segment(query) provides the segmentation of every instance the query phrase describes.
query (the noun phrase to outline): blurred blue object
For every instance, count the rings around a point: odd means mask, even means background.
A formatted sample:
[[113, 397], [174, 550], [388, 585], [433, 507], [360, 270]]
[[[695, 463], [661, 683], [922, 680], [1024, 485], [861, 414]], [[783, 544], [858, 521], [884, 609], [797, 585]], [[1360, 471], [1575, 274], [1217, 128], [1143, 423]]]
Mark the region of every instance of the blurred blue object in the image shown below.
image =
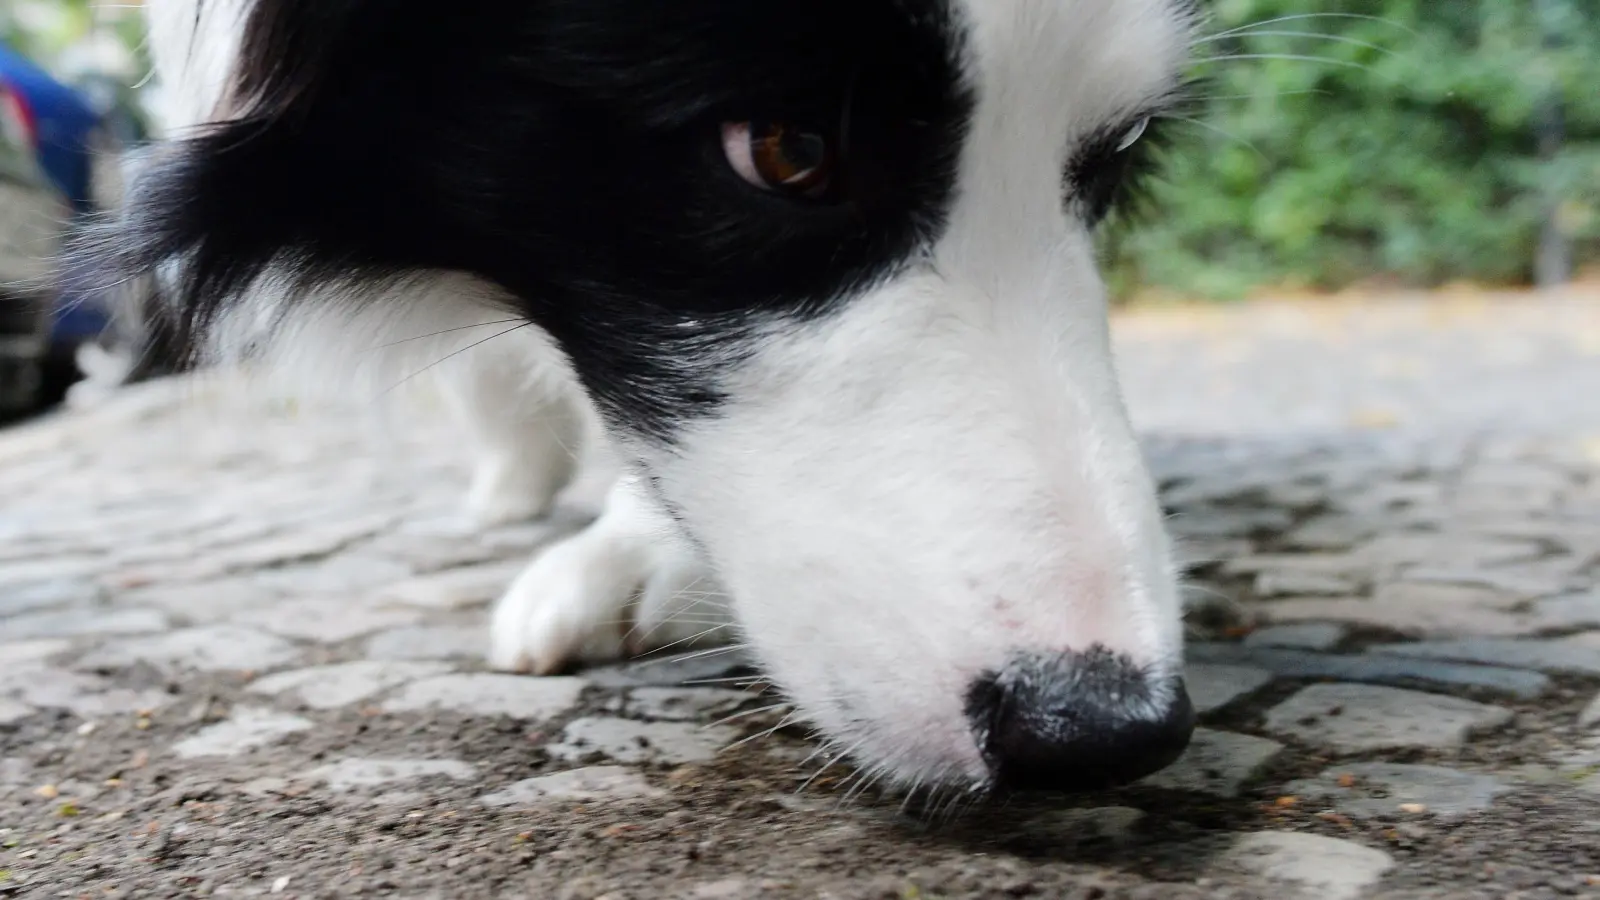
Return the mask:
[[61, 83], [5, 44], [0, 42], [0, 79], [22, 98], [34, 129], [40, 166], [77, 212], [88, 212], [92, 209], [91, 190], [92, 152], [93, 135], [100, 124], [100, 116], [85, 95]]
[[[0, 85], [7, 87], [30, 134], [38, 167], [71, 209], [74, 224], [96, 211], [96, 153], [117, 153], [116, 132], [127, 130], [117, 127], [116, 109], [100, 109], [87, 94], [61, 82], [14, 49], [0, 41]], [[53, 402], [78, 375], [73, 359], [79, 346], [103, 334], [110, 322], [105, 302], [86, 284], [61, 283], [51, 308], [42, 402]]]

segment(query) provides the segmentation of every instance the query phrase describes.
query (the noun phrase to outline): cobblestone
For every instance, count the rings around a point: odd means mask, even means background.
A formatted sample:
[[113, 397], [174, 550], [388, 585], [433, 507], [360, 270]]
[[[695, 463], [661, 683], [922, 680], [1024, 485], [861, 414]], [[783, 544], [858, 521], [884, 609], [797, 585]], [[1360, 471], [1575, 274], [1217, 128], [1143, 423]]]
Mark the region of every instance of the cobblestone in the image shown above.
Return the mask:
[[1425, 814], [1447, 818], [1459, 818], [1489, 809], [1495, 799], [1512, 789], [1494, 777], [1435, 766], [1370, 763], [1356, 763], [1332, 768], [1313, 779], [1290, 782], [1284, 789], [1287, 794], [1330, 801], [1337, 812], [1358, 817], [1394, 817]]
[[1350, 684], [1319, 684], [1304, 689], [1268, 712], [1264, 723], [1269, 731], [1344, 753], [1403, 748], [1442, 750], [1459, 748], [1471, 735], [1503, 726], [1513, 718], [1511, 710], [1452, 697], [1384, 687]]
[[585, 686], [583, 679], [568, 676], [535, 679], [493, 674], [454, 674], [434, 677], [411, 683], [382, 707], [389, 712], [444, 710], [467, 714], [491, 716], [499, 715], [532, 719], [546, 719], [559, 715], [575, 706]]
[[285, 637], [335, 643], [367, 635], [384, 629], [413, 624], [424, 619], [420, 611], [390, 607], [376, 601], [354, 601], [344, 597], [328, 598], [308, 597], [301, 599], [256, 606], [232, 617], [233, 622], [258, 628]]
[[635, 764], [648, 762], [677, 764], [706, 761], [715, 757], [719, 750], [737, 738], [741, 732], [730, 727], [683, 722], [642, 722], [610, 717], [581, 718], [569, 724], [558, 740], [546, 749], [554, 758], [574, 762], [583, 761], [596, 754], [617, 762]]
[[476, 659], [482, 656], [487, 634], [486, 627], [437, 625], [431, 626], [396, 628], [373, 636], [366, 644], [366, 655], [374, 659], [406, 660], [451, 659]]
[[1141, 781], [1145, 786], [1231, 798], [1238, 796], [1243, 785], [1283, 749], [1283, 744], [1264, 738], [1203, 729], [1198, 729], [1186, 754], [1171, 767]]
[[589, 766], [523, 780], [481, 797], [479, 802], [492, 807], [531, 807], [554, 801], [595, 801], [662, 797], [666, 792], [653, 786], [640, 774], [632, 769], [619, 766]]
[[1241, 836], [1224, 857], [1226, 861], [1251, 873], [1295, 890], [1295, 895], [1310, 900], [1356, 900], [1395, 865], [1388, 853], [1349, 841], [1302, 833], [1260, 832]]
[[335, 709], [362, 701], [382, 692], [416, 680], [449, 672], [451, 667], [445, 664], [421, 662], [356, 661], [347, 663], [289, 671], [262, 678], [249, 685], [250, 692], [271, 695], [291, 695], [307, 706], [319, 709]]
[[323, 784], [333, 791], [344, 792], [387, 786], [398, 783], [410, 783], [425, 779], [438, 777], [456, 781], [475, 781], [479, 777], [475, 765], [459, 760], [424, 760], [359, 758], [342, 760], [310, 770], [302, 775], [301, 779]]
[[300, 656], [300, 651], [288, 642], [269, 634], [236, 626], [219, 625], [176, 630], [165, 634], [111, 641], [85, 656], [78, 664], [83, 668], [111, 668], [141, 662], [178, 669], [190, 669], [208, 672], [268, 670], [292, 662]]
[[[1541, 303], [1523, 313], [1501, 309], [1471, 328], [1372, 310], [1356, 314], [1248, 307], [1166, 332], [1137, 317], [1118, 326], [1129, 395], [1196, 597], [1186, 679], [1204, 725], [1179, 763], [1127, 790], [1086, 798], [977, 797], [897, 792], [818, 747], [762, 682], [747, 657], [717, 651], [595, 667], [543, 680], [484, 671], [488, 606], [542, 545], [587, 523], [603, 491], [572, 498], [549, 521], [478, 530], [460, 511], [468, 473], [458, 434], [427, 417], [370, 430], [360, 405], [262, 394], [224, 378], [153, 382], [112, 396], [102, 405], [0, 431], [0, 888], [53, 895], [478, 897], [887, 896], [1368, 897], [1395, 900], [1582, 894], [1600, 871], [1600, 749], [1600, 589], [1600, 406], [1558, 400], [1600, 394], [1599, 340], [1562, 357], [1561, 342], [1600, 334], [1599, 306]], [[1466, 334], [1482, 348], [1542, 329], [1534, 368], [1484, 362], [1494, 353], [1459, 353]], [[1411, 380], [1386, 376], [1378, 358], [1423, 353], [1436, 374]], [[1393, 427], [1373, 426], [1372, 407], [1391, 410]]]
[[1410, 643], [1377, 647], [1374, 652], [1400, 656], [1467, 662], [1590, 675], [1600, 675], [1600, 648], [1567, 642], [1540, 640], [1502, 640], [1481, 638], [1455, 641]]
[[278, 741], [292, 734], [314, 728], [314, 723], [308, 719], [255, 708], [236, 708], [227, 720], [207, 727], [194, 735], [175, 744], [172, 749], [179, 757], [190, 758], [220, 756], [237, 756]]
[[1355, 682], [1405, 686], [1413, 682], [1429, 682], [1440, 685], [1481, 688], [1524, 698], [1538, 697], [1550, 689], [1550, 679], [1540, 672], [1379, 654], [1355, 655], [1321, 654], [1290, 650], [1260, 649], [1231, 644], [1200, 644], [1189, 647], [1189, 659], [1199, 662], [1260, 667], [1282, 677], [1305, 678], [1333, 678]]
[[1316, 651], [1329, 651], [1335, 649], [1347, 636], [1349, 629], [1340, 625], [1328, 623], [1306, 623], [1308, 624], [1273, 626], [1253, 630], [1242, 642], [1246, 648], [1274, 648]]
[[1185, 679], [1190, 696], [1196, 710], [1202, 714], [1214, 711], [1256, 691], [1273, 680], [1273, 674], [1265, 669], [1248, 666], [1195, 663], [1191, 662], [1186, 669]]

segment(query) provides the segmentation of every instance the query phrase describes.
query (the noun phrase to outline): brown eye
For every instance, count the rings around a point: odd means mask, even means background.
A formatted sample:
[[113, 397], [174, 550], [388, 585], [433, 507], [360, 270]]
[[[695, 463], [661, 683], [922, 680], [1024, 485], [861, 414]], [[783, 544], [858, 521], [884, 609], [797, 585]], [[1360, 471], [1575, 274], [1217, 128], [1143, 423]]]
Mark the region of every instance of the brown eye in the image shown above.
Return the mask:
[[722, 135], [724, 151], [731, 166], [744, 180], [761, 189], [790, 195], [817, 198], [826, 191], [832, 178], [835, 158], [834, 149], [829, 139], [820, 133], [797, 128], [781, 123], [757, 121], [724, 124]]

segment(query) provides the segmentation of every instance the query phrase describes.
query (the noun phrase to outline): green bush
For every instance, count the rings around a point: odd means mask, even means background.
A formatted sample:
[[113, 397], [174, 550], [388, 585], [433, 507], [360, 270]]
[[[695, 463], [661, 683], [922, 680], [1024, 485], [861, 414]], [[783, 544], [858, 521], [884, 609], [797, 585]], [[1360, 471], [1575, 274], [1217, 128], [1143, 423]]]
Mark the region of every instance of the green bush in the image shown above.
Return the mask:
[[[1600, 0], [1217, 0], [1207, 33], [1238, 32], [1201, 43], [1199, 103], [1179, 113], [1195, 121], [1172, 147], [1141, 214], [1112, 224], [1106, 236], [1115, 290], [1150, 287], [1227, 297], [1267, 284], [1332, 288], [1372, 279], [1426, 285], [1459, 278], [1518, 283], [1530, 278], [1540, 231], [1554, 198], [1559, 198], [1558, 219], [1583, 261], [1600, 257]], [[1550, 97], [1559, 95], [1568, 133], [1558, 156], [1541, 159], [1537, 125]], [[1223, 59], [1228, 56], [1259, 54], [1323, 58]], [[1254, 23], [1308, 13], [1339, 13], [1259, 25]], [[1557, 48], [1542, 45], [1547, 29], [1560, 36]], [[1324, 35], [1317, 37], [1265, 34], [1292, 31]]]

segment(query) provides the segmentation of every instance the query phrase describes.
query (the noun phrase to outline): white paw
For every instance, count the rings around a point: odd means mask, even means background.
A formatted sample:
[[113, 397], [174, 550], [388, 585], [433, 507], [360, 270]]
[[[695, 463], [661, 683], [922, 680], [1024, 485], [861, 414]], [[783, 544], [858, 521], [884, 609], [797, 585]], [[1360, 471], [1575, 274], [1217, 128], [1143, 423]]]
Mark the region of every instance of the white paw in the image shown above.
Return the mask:
[[559, 492], [571, 479], [575, 466], [567, 451], [557, 449], [541, 458], [536, 454], [521, 459], [498, 455], [481, 459], [476, 468], [466, 502], [468, 515], [477, 527], [485, 529], [524, 522], [542, 517], [550, 511]]
[[554, 673], [574, 663], [613, 660], [667, 648], [684, 649], [727, 642], [731, 625], [725, 602], [693, 555], [663, 532], [661, 521], [632, 496], [620, 497], [615, 489], [603, 515], [585, 530], [549, 548], [520, 575], [498, 603], [492, 617], [489, 663], [496, 668], [538, 674]]

